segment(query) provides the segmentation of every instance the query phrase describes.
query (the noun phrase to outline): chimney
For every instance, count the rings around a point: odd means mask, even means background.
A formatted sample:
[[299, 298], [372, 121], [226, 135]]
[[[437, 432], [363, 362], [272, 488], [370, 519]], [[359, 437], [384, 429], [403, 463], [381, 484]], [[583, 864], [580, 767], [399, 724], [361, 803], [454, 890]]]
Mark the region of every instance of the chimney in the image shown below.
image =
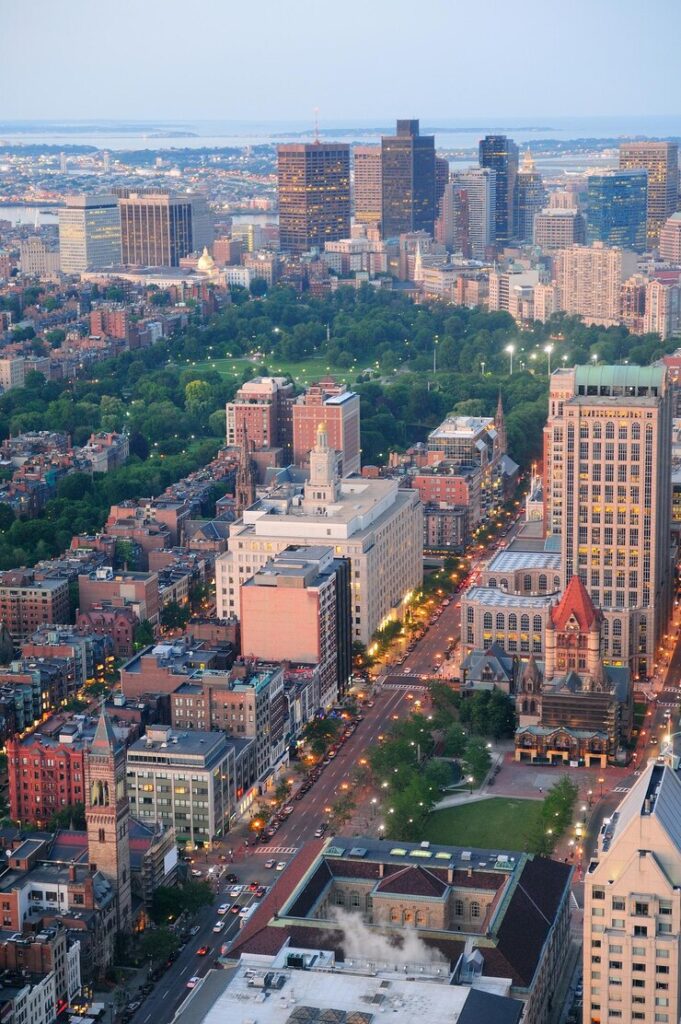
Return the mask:
[[69, 882], [76, 882], [76, 867], [75, 862], [71, 861], [69, 865], [68, 874], [68, 878]]

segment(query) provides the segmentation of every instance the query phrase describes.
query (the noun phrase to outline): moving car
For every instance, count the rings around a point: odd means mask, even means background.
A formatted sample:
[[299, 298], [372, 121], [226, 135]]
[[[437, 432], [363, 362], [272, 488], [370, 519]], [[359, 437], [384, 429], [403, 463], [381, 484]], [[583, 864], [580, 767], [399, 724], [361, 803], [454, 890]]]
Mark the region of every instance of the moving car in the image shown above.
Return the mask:
[[213, 930], [214, 933], [218, 933], [222, 931], [225, 927], [226, 922], [222, 918], [215, 923]]
[[197, 955], [201, 956], [205, 956], [209, 953], [210, 949], [210, 945], [203, 945], [197, 949]]
[[271, 869], [275, 867], [276, 863], [275, 859], [271, 858], [266, 861], [265, 860], [264, 867], [267, 869]]
[[223, 903], [218, 907], [217, 912], [218, 915], [221, 916], [225, 915], [229, 910], [231, 904]]
[[283, 871], [286, 867], [288, 862], [284, 861], [279, 861], [276, 865], [276, 871]]
[[316, 838], [321, 838], [324, 834], [328, 827], [328, 822], [322, 822], [315, 831], [314, 836]]
[[189, 989], [193, 989], [199, 983], [200, 979], [198, 976], [193, 976], [187, 981], [186, 986]]

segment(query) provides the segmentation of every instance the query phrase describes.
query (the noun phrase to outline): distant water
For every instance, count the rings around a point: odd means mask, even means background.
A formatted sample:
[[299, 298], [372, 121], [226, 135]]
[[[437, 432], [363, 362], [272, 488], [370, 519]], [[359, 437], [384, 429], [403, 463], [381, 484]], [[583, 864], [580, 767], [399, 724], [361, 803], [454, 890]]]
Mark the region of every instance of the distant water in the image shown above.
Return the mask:
[[[221, 147], [255, 145], [298, 139], [312, 139], [313, 125], [308, 121], [228, 121], [147, 122], [16, 122], [0, 121], [0, 144], [87, 145], [110, 150]], [[437, 147], [447, 149], [475, 147], [482, 135], [489, 133], [509, 134], [521, 145], [533, 140], [548, 139], [566, 141], [578, 138], [613, 138], [637, 136], [654, 138], [681, 137], [681, 114], [674, 116], [639, 116], [552, 118], [421, 118], [421, 132], [428, 134], [435, 133]], [[394, 121], [371, 121], [349, 120], [321, 122], [322, 136], [350, 142], [358, 141], [371, 142], [394, 130]]]

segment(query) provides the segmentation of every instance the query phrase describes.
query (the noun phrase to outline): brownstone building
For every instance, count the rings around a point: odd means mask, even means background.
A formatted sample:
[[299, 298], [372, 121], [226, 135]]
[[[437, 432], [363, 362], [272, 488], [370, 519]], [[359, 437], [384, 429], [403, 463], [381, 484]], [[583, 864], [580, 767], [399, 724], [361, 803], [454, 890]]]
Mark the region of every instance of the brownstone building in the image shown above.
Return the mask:
[[64, 579], [37, 580], [34, 570], [24, 569], [15, 569], [0, 574], [0, 621], [4, 622], [13, 640], [20, 640], [31, 635], [43, 623], [65, 623], [69, 621], [70, 613], [69, 590], [68, 581]]

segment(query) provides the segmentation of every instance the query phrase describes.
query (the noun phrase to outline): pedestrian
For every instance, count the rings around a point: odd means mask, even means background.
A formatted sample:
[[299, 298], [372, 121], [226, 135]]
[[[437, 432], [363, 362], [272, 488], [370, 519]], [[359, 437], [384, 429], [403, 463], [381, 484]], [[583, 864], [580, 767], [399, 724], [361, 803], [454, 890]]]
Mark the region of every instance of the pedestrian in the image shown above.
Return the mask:
[[539, 788], [539, 793], [542, 794], [543, 792], [543, 790], [541, 786]]

